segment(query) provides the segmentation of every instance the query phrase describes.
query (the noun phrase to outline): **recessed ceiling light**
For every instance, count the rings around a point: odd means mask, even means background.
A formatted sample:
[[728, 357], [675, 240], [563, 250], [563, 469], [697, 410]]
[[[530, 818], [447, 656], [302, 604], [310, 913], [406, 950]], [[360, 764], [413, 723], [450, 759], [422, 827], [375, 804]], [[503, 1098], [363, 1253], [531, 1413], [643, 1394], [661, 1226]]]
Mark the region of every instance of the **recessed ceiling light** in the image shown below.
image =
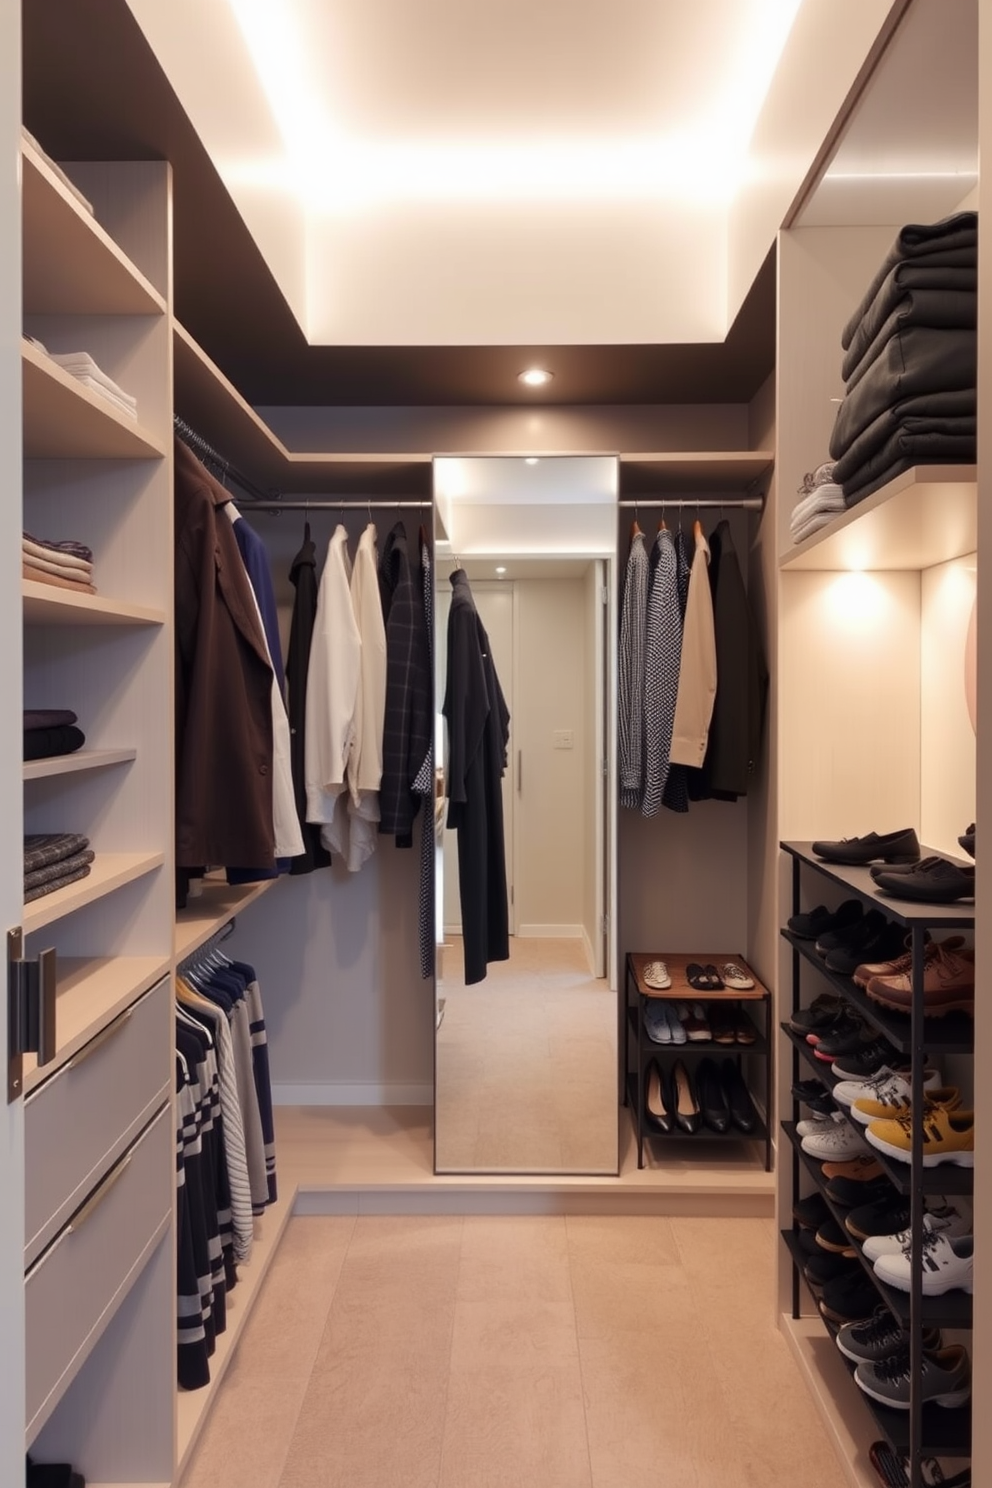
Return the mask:
[[538, 387], [547, 384], [553, 377], [553, 373], [543, 368], [534, 367], [525, 370], [518, 374], [518, 380], [530, 387]]
[[525, 463], [532, 466], [539, 463], [539, 457], [525, 457]]
[[504, 576], [507, 570], [505, 566], [501, 565], [500, 566], [496, 566], [495, 571], [498, 576]]

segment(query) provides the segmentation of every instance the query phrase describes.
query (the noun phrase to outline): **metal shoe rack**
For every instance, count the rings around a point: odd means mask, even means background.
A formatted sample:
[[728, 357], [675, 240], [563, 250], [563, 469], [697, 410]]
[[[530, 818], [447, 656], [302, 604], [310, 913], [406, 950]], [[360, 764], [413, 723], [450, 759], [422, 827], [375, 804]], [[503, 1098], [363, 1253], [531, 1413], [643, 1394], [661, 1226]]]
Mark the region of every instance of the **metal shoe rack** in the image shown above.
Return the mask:
[[[694, 962], [721, 964], [730, 960], [746, 965], [740, 954], [716, 953], [676, 954], [660, 952], [642, 953], [628, 952], [625, 959], [625, 1003], [623, 1011], [623, 1102], [630, 1110], [637, 1145], [638, 1167], [644, 1167], [644, 1139], [663, 1145], [688, 1142], [698, 1146], [708, 1143], [757, 1142], [763, 1146], [765, 1171], [771, 1171], [772, 1155], [770, 1121], [771, 1097], [771, 1055], [770, 1002], [767, 990], [748, 966], [755, 987], [748, 990], [699, 991], [691, 987], [686, 978], [686, 966]], [[733, 1127], [725, 1133], [716, 1133], [704, 1126], [692, 1135], [680, 1131], [664, 1134], [649, 1128], [645, 1120], [646, 1074], [651, 1059], [671, 1061], [681, 1057], [690, 1067], [706, 1056], [734, 1056], [740, 1069], [744, 1056], [755, 1056], [764, 1062], [763, 1090], [758, 1100], [753, 1086], [748, 1082], [756, 1117], [753, 1130], [745, 1133]], [[741, 1016], [753, 1023], [746, 1009], [760, 1012], [752, 1043], [728, 1045], [709, 1039], [674, 1045], [655, 1044], [647, 1038], [644, 1025], [644, 1008], [653, 999], [739, 1007]], [[650, 989], [643, 976], [648, 965], [655, 960], [665, 961], [673, 981], [667, 990]]]
[[[923, 1360], [923, 1333], [926, 1328], [971, 1329], [972, 1297], [959, 1290], [926, 1299], [922, 1293], [921, 1243], [926, 1196], [972, 1194], [974, 1171], [951, 1164], [923, 1167], [922, 1134], [924, 1067], [928, 1057], [974, 1053], [974, 1023], [965, 1013], [953, 1012], [938, 1018], [924, 1016], [924, 947], [928, 931], [973, 930], [974, 912], [958, 905], [912, 904], [879, 894], [867, 868], [826, 864], [813, 856], [810, 842], [783, 842], [779, 845], [792, 857], [792, 914], [800, 913], [802, 870], [810, 870], [906, 928], [912, 955], [912, 1006], [909, 1018], [875, 1003], [851, 978], [829, 971], [812, 944], [783, 929], [781, 933], [792, 949], [792, 1008], [800, 1008], [803, 964], [814, 966], [817, 977], [876, 1028], [911, 1062], [912, 1110], [911, 1161], [906, 1164], [873, 1150], [897, 1193], [910, 1196], [913, 1253], [916, 1258], [909, 1295], [880, 1283], [856, 1241], [851, 1242], [881, 1298], [910, 1334], [911, 1399], [908, 1413], [883, 1406], [852, 1385], [894, 1450], [910, 1459], [912, 1488], [922, 1488], [921, 1459], [928, 1456], [969, 1457], [971, 1449], [971, 1410], [969, 1405], [954, 1409], [921, 1404], [917, 1393]], [[827, 1198], [819, 1162], [803, 1152], [794, 1117], [781, 1125], [792, 1146], [792, 1193], [799, 1198], [804, 1174], [811, 1179], [841, 1226], [847, 1211]], [[837, 1082], [828, 1065], [816, 1060], [808, 1043], [784, 1022], [781, 1027], [793, 1048], [793, 1080], [800, 1078], [800, 1060], [805, 1061], [828, 1086]], [[803, 1256], [795, 1227], [782, 1233], [793, 1260], [792, 1313], [799, 1319]]]

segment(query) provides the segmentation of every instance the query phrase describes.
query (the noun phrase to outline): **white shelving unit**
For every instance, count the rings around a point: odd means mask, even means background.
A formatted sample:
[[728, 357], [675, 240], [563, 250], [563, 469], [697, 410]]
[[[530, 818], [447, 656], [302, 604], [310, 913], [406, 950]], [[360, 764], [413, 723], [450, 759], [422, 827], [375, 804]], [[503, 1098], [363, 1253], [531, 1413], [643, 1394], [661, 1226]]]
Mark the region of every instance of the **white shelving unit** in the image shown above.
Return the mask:
[[23, 772], [25, 781], [104, 768], [133, 761], [136, 757], [136, 749], [124, 749], [80, 750], [73, 754], [24, 762]]

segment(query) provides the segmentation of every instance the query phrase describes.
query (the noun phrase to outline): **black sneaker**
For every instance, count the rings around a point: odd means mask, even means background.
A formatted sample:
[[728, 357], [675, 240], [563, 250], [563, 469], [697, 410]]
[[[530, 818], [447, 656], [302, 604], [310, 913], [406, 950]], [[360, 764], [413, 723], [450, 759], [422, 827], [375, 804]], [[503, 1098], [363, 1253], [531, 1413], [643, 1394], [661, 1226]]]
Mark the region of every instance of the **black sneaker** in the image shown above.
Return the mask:
[[832, 993], [822, 993], [816, 997], [809, 1007], [797, 1009], [790, 1015], [789, 1026], [795, 1032], [803, 1036], [816, 1031], [821, 1027], [829, 1023], [846, 1005], [843, 999]]
[[822, 1194], [817, 1191], [799, 1200], [793, 1205], [792, 1212], [793, 1216], [800, 1226], [806, 1229], [815, 1230], [830, 1216], [830, 1210]]
[[[811, 1256], [806, 1262], [803, 1269], [806, 1280], [812, 1285], [821, 1288], [836, 1281], [866, 1275], [858, 1259], [821, 1250], [819, 1254]], [[877, 1302], [877, 1292], [875, 1296]]]
[[829, 1063], [842, 1054], [856, 1049], [868, 1041], [878, 1036], [868, 1026], [862, 1016], [849, 1012], [839, 1017], [831, 1027], [818, 1036], [814, 1048], [817, 1057]]
[[817, 940], [821, 935], [852, 923], [863, 916], [863, 905], [859, 899], [851, 899], [841, 904], [835, 912], [821, 905], [810, 911], [791, 916], [787, 923], [789, 930], [798, 937], [804, 939]]
[[[868, 1317], [878, 1304], [878, 1291], [858, 1261], [854, 1260], [845, 1263], [852, 1268], [850, 1272], [836, 1277], [826, 1283], [818, 1305], [821, 1313], [826, 1319], [840, 1325]], [[810, 1265], [817, 1258], [811, 1258]]]
[[893, 1193], [879, 1199], [858, 1205], [845, 1218], [845, 1226], [851, 1236], [862, 1241], [874, 1236], [896, 1235], [910, 1225], [911, 1213], [909, 1198]]
[[837, 1103], [823, 1084], [817, 1080], [807, 1080], [793, 1085], [792, 1094], [795, 1099], [805, 1105], [811, 1111], [820, 1115], [831, 1115], [837, 1108]]
[[841, 1079], [866, 1080], [876, 1073], [885, 1064], [892, 1065], [900, 1059], [899, 1053], [887, 1039], [879, 1036], [838, 1056], [831, 1065], [832, 1072]]
[[[870, 1318], [856, 1321], [842, 1326], [835, 1339], [838, 1348], [845, 1357], [855, 1362], [878, 1362], [909, 1342], [909, 1332], [899, 1324], [885, 1305], [879, 1304]], [[935, 1349], [942, 1347], [942, 1339], [939, 1329], [927, 1328], [922, 1331], [924, 1348]]]
[[834, 1203], [847, 1208], [855, 1208], [891, 1197], [895, 1191], [888, 1177], [884, 1173], [880, 1177], [865, 1181], [860, 1181], [846, 1177], [831, 1178], [825, 1185], [825, 1193]]
[[830, 951], [826, 957], [826, 965], [829, 970], [849, 977], [862, 963], [887, 961], [900, 955], [904, 951], [905, 928], [884, 920], [871, 936], [855, 944], [846, 944]]
[[825, 933], [816, 939], [815, 948], [819, 954], [826, 956], [836, 948], [866, 942], [888, 923], [881, 911], [874, 909], [862, 915], [862, 917], [848, 925]]
[[817, 1228], [815, 1237], [818, 1245], [827, 1252], [847, 1256], [855, 1256], [856, 1252], [850, 1237], [835, 1219], [831, 1216]]

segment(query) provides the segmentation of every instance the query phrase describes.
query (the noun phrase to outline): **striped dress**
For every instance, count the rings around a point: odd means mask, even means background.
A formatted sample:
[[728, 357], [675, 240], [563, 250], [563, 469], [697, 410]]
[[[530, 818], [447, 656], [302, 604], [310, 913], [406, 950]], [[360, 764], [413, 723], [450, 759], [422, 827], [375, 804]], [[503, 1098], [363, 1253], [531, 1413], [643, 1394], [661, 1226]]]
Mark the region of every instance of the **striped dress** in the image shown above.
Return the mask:
[[644, 724], [643, 720], [646, 630], [649, 563], [643, 534], [639, 530], [632, 535], [626, 568], [620, 620], [618, 684], [619, 719], [618, 728], [620, 802], [624, 806], [635, 810], [641, 806], [644, 774]]

